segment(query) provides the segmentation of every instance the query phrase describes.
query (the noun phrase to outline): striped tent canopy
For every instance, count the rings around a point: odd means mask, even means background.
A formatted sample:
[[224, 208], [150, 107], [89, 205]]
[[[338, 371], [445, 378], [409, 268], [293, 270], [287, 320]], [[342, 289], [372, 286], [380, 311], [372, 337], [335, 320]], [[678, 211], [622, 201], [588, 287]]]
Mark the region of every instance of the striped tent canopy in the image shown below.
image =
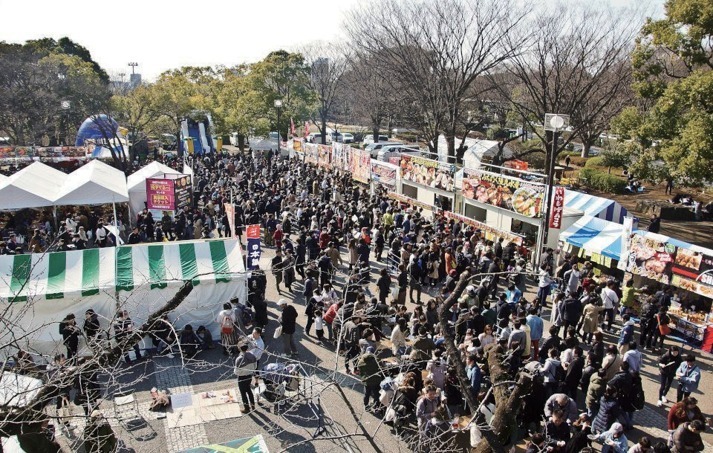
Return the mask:
[[75, 251], [0, 256], [0, 300], [11, 302], [20, 302], [33, 298], [60, 299], [75, 296], [88, 296], [97, 294], [103, 289], [112, 289], [114, 281], [115, 253], [112, 248]]
[[151, 289], [167, 287], [170, 283], [181, 283], [191, 279], [195, 285], [205, 281], [216, 282], [228, 282], [246, 271], [241, 255], [240, 244], [237, 240], [215, 240], [211, 241], [191, 241], [169, 242], [139, 246], [116, 247], [116, 288], [120, 291], [129, 291], [148, 284]]
[[594, 217], [621, 224], [626, 216], [628, 212], [624, 207], [615, 201], [567, 189], [565, 191], [565, 207], [568, 208], [581, 211], [587, 216]]
[[590, 216], [584, 216], [576, 222], [569, 228], [560, 234], [560, 240], [578, 247], [592, 253], [600, 254], [613, 259], [620, 260], [622, 253], [622, 247], [623, 241], [622, 237], [624, 229], [623, 225]]
[[227, 282], [245, 272], [239, 242], [235, 240], [215, 240], [211, 241], [187, 241], [75, 251], [0, 256], [0, 300], [11, 302], [26, 301], [31, 298], [59, 299], [77, 296], [88, 296], [96, 294], [103, 290], [117, 290], [129, 291], [145, 285], [155, 288], [166, 288], [169, 284], [192, 280], [195, 285], [205, 282]]

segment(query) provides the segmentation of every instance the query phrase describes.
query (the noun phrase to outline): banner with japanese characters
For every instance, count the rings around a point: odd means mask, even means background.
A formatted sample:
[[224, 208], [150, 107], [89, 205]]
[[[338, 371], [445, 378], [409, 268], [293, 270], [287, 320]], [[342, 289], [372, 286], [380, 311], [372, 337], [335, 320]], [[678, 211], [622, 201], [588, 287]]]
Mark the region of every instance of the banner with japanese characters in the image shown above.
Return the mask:
[[357, 181], [364, 183], [369, 183], [371, 171], [371, 156], [368, 151], [351, 148], [351, 166], [352, 178]]
[[465, 168], [462, 185], [462, 193], [464, 197], [478, 202], [488, 204], [509, 210], [528, 217], [540, 217], [542, 213], [545, 185], [518, 178], [478, 169]]
[[261, 243], [260, 224], [255, 224], [253, 225], [248, 225], [246, 230], [247, 244], [247, 268], [250, 270], [258, 269], [261, 256]]
[[224, 203], [225, 214], [226, 214], [228, 221], [230, 232], [230, 237], [235, 237], [235, 205], [232, 203]]
[[450, 192], [454, 190], [454, 185], [455, 165], [415, 156], [407, 155], [402, 155], [400, 159], [401, 177], [403, 181], [407, 181]]
[[551, 216], [549, 222], [549, 227], [555, 229], [560, 229], [562, 224], [562, 219], [564, 206], [565, 192], [564, 187], [556, 187], [554, 190], [552, 202]]
[[173, 211], [176, 209], [175, 198], [175, 190], [174, 181], [169, 179], [158, 179], [150, 178], [146, 180], [147, 204], [147, 208], [150, 210], [165, 211]]
[[330, 168], [330, 161], [331, 147], [324, 145], [319, 144], [318, 147], [318, 166], [325, 168]]

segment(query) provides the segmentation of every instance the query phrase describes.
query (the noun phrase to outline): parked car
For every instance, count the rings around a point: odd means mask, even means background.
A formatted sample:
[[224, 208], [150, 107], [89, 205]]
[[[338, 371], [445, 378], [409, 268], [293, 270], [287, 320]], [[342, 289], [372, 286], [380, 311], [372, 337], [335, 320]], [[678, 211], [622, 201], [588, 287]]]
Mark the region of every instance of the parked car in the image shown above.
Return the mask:
[[378, 150], [376, 160], [388, 162], [389, 158], [399, 156], [405, 154], [417, 156], [422, 156], [422, 153], [420, 149], [416, 147], [412, 147], [401, 145], [391, 145], [380, 148], [382, 149]]
[[[374, 137], [373, 133], [366, 133], [368, 134], [364, 134], [363, 143], [365, 145], [376, 143], [374, 141]], [[378, 141], [381, 142], [389, 142], [389, 140], [388, 136], [384, 135], [379, 135], [378, 137]]]
[[372, 158], [376, 159], [378, 155], [378, 151], [382, 149], [383, 147], [393, 145], [403, 145], [399, 142], [387, 141], [383, 142], [379, 141], [381, 142], [371, 144], [366, 146], [365, 150], [370, 152]]

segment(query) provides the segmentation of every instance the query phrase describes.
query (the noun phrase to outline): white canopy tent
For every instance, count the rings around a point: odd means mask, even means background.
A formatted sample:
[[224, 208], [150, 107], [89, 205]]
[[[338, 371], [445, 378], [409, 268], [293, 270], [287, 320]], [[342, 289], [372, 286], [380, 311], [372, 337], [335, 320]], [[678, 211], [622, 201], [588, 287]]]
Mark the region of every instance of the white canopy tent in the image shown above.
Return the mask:
[[12, 175], [0, 184], [0, 210], [7, 211], [28, 208], [39, 208], [55, 205], [55, 199], [69, 176], [64, 173], [40, 162], [36, 162]]
[[[468, 168], [476, 168], [480, 167], [481, 163], [484, 159], [491, 159], [495, 157], [499, 151], [498, 147], [499, 141], [490, 140], [466, 139], [466, 144], [468, 148], [464, 154], [463, 159], [464, 166]], [[503, 151], [502, 159], [509, 159], [514, 156], [513, 152], [506, 146]]]
[[145, 180], [151, 178], [159, 178], [165, 175], [170, 174], [180, 175], [181, 172], [155, 161], [138, 170], [127, 178], [127, 184], [130, 208], [133, 216], [144, 209], [147, 194]]
[[62, 188], [53, 205], [96, 205], [129, 201], [126, 178], [123, 172], [98, 160], [93, 160], [70, 174], [64, 183]]

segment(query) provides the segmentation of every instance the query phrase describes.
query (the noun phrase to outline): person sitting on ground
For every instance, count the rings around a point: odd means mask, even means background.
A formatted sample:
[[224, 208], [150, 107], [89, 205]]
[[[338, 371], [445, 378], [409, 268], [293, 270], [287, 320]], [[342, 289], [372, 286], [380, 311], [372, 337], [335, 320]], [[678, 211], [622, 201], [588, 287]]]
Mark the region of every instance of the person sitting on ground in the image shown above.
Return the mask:
[[204, 325], [200, 325], [197, 330], [196, 333], [199, 339], [201, 339], [200, 349], [203, 350], [209, 349], [213, 349], [216, 347], [213, 343], [213, 338], [211, 333]]
[[193, 329], [192, 325], [187, 324], [182, 331], [180, 335], [180, 343], [181, 347], [184, 357], [191, 358], [196, 355], [199, 350], [200, 345], [202, 344], [202, 340], [198, 337]]
[[150, 392], [152, 400], [148, 411], [162, 411], [170, 407], [171, 402], [170, 395], [164, 390], [159, 390], [155, 387], [153, 387]]

